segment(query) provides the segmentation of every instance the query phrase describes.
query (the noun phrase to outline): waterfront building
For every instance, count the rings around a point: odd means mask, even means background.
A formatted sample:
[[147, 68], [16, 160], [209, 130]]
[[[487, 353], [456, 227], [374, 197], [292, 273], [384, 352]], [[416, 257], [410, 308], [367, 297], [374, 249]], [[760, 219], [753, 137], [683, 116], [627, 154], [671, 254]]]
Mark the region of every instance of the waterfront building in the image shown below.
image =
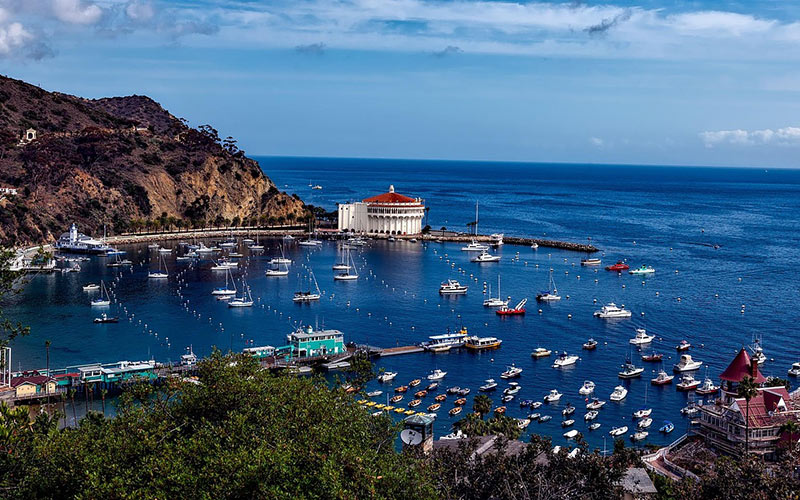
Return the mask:
[[274, 356], [276, 348], [272, 346], [260, 346], [256, 347], [252, 347], [243, 349], [243, 353], [248, 354], [258, 359], [261, 359]]
[[329, 329], [325, 330], [315, 330], [310, 326], [303, 328], [299, 328], [295, 331], [287, 335], [288, 345], [281, 350], [288, 350], [290, 356], [297, 357], [303, 357], [326, 356], [344, 353], [346, 349], [343, 338], [343, 333], [338, 330]]
[[413, 198], [395, 192], [393, 184], [391, 185], [388, 192], [353, 203], [339, 204], [338, 211], [338, 231], [343, 231], [368, 234], [406, 235], [419, 234], [422, 230], [422, 223], [425, 212], [424, 200], [420, 198]]
[[112, 248], [103, 241], [95, 239], [82, 233], [78, 232], [76, 224], [72, 223], [69, 231], [62, 234], [54, 245], [57, 250], [79, 253], [106, 253]]
[[158, 377], [155, 371], [155, 360], [134, 362], [128, 361], [120, 361], [116, 363], [104, 364], [93, 364], [76, 367], [79, 377], [79, 381], [83, 383], [91, 383], [96, 382], [109, 383], [122, 382], [137, 378], [153, 379]]
[[57, 392], [57, 385], [55, 379], [46, 375], [43, 375], [35, 371], [33, 372], [26, 372], [11, 379], [11, 386], [15, 391], [15, 397], [18, 399], [26, 399], [44, 396], [48, 394], [55, 395]]
[[[757, 362], [751, 359], [743, 347], [720, 377], [722, 381], [722, 392], [720, 398], [698, 405], [698, 418], [695, 433], [703, 438], [707, 446], [729, 455], [740, 456], [744, 454], [746, 441], [748, 441], [749, 452], [768, 460], [774, 459], [782, 443], [796, 442], [797, 436], [791, 436], [781, 432], [781, 426], [789, 420], [800, 421], [800, 393], [796, 391], [790, 394], [784, 386], [764, 387], [768, 380], [759, 371]], [[757, 393], [749, 402], [737, 395], [738, 385], [746, 377], [752, 377], [757, 384], [762, 386], [757, 388]]]

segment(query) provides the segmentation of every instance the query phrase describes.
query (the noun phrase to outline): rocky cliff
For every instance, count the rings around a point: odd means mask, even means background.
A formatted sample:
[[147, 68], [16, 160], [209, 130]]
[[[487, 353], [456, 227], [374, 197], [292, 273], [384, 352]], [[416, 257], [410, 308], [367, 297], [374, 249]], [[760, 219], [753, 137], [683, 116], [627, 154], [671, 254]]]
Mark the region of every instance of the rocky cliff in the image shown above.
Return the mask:
[[[167, 226], [198, 226], [243, 222], [299, 222], [307, 217], [308, 212], [302, 201], [279, 191], [254, 161], [246, 157], [231, 138], [221, 140], [211, 126], [191, 128], [146, 96], [133, 96], [91, 100], [47, 91], [21, 81], [0, 76], [0, 188], [16, 188], [17, 195], [0, 194], [0, 244], [7, 246], [51, 241], [75, 221], [85, 233], [100, 234], [104, 225], [114, 233]], [[30, 129], [35, 131], [35, 139], [27, 140], [24, 132]]]

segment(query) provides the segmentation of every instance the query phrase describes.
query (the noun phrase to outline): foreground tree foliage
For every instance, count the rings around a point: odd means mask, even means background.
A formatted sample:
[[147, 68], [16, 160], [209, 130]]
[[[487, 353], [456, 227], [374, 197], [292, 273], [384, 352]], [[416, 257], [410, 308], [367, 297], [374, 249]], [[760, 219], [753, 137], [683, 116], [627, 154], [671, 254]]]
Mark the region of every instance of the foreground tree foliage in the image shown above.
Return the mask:
[[440, 498], [459, 499], [527, 500], [532, 499], [608, 499], [621, 497], [621, 490], [617, 484], [630, 463], [628, 454], [615, 454], [609, 458], [585, 451], [575, 458], [568, 458], [566, 450], [554, 454], [550, 451], [552, 446], [549, 439], [544, 439], [534, 436], [529, 444], [519, 454], [505, 453], [506, 441], [501, 438], [497, 451], [485, 455], [473, 456], [476, 444], [473, 440], [463, 440], [456, 451], [441, 450], [434, 454], [430, 464], [431, 471], [438, 480], [438, 493]]
[[175, 380], [156, 391], [148, 385], [136, 386], [123, 395], [116, 418], [106, 419], [97, 413], [85, 418], [77, 429], [56, 430], [56, 420], [42, 416], [33, 426], [13, 410], [0, 416], [5, 431], [0, 437], [0, 497], [13, 498], [430, 498], [435, 495], [430, 483], [421, 479], [422, 470], [413, 456], [394, 452], [396, 430], [389, 418], [372, 418], [341, 391], [329, 389], [323, 381], [294, 377], [277, 377], [259, 369], [255, 360], [242, 356], [227, 357], [217, 353], [200, 365], [199, 385]]
[[[610, 458], [591, 452], [581, 438], [576, 441], [583, 453], [569, 459], [565, 450], [553, 455], [550, 441], [534, 435], [527, 446], [509, 446], [506, 437], [498, 435], [493, 452], [476, 455], [477, 439], [462, 439], [455, 449], [437, 449], [430, 455], [396, 451], [398, 427], [386, 416], [372, 417], [341, 389], [331, 389], [325, 380], [272, 375], [247, 356], [216, 353], [200, 364], [197, 382], [173, 379], [157, 388], [145, 383], [129, 387], [119, 401], [117, 416], [109, 419], [92, 412], [75, 428], [58, 430], [59, 415], [38, 414], [32, 421], [26, 408], [0, 407], [0, 499], [67, 498], [90, 499], [191, 498], [214, 499], [377, 498], [382, 499], [604, 499], [621, 497], [619, 482], [628, 466], [642, 466], [638, 453], [617, 442]], [[756, 459], [741, 463], [723, 457], [699, 483], [656, 480], [662, 498], [686, 499], [705, 498], [713, 499], [754, 498], [799, 498], [796, 450], [786, 449], [786, 461], [770, 472]], [[370, 378], [365, 362], [351, 376]], [[474, 420], [490, 425], [475, 414]]]

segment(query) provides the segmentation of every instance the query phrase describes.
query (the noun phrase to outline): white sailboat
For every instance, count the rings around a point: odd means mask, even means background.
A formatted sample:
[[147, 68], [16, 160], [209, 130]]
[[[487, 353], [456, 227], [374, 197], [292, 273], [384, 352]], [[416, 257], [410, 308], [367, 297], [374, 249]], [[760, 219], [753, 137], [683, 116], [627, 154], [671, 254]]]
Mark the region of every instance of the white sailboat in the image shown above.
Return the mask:
[[[168, 270], [166, 264], [164, 260], [163, 255], [159, 254], [158, 257], [158, 271], [151, 271], [147, 274], [149, 279], [168, 279]], [[163, 265], [163, 271], [162, 268], [162, 263]]]
[[548, 290], [545, 290], [536, 295], [536, 300], [539, 302], [544, 302], [557, 301], [561, 299], [559, 295], [554, 281], [552, 268], [551, 267], [549, 274]]
[[238, 296], [228, 302], [228, 308], [245, 307], [252, 307], [254, 303], [251, 294], [250, 289], [246, 282], [244, 278], [242, 278], [242, 296], [240, 297]]
[[321, 292], [314, 274], [312, 270], [309, 269], [309, 281], [313, 282], [316, 292], [310, 290], [306, 292], [300, 291], [295, 292], [293, 299], [294, 302], [309, 302], [319, 300], [321, 296]]
[[[350, 266], [347, 257], [349, 254], [349, 252], [340, 254], [345, 258], [337, 262], [332, 266], [332, 270], [339, 271], [345, 271], [350, 269]], [[351, 247], [348, 245], [344, 245], [343, 248], [348, 249]]]
[[[500, 292], [500, 275], [498, 275], [497, 292], [497, 297], [491, 297], [484, 300], [483, 305], [486, 307], [503, 307], [508, 305], [508, 300], [502, 300]], [[491, 288], [490, 293], [491, 295]]]
[[351, 267], [341, 273], [334, 275], [334, 280], [341, 281], [346, 281], [357, 280], [359, 276], [356, 267], [349, 249], [347, 249], [347, 259]]
[[96, 298], [91, 301], [91, 305], [101, 307], [109, 306], [111, 302], [109, 293], [105, 286], [104, 281], [101, 281], [100, 288], [101, 292], [100, 297]]
[[256, 238], [255, 242], [249, 245], [248, 247], [251, 251], [255, 251], [264, 250], [264, 246], [260, 244], [259, 240], [259, 236], [257, 232], [256, 234]]
[[[219, 296], [232, 296], [236, 295], [237, 291], [236, 287], [231, 274], [230, 269], [227, 269], [225, 279], [225, 288], [217, 288], [212, 291], [212, 295]], [[233, 289], [229, 289], [229, 281], [233, 282]]]
[[265, 275], [269, 277], [273, 277], [288, 276], [289, 272], [288, 265], [292, 260], [285, 258], [282, 245], [280, 246], [281, 256], [280, 258], [275, 258], [271, 259], [270, 263], [272, 267], [265, 271]]

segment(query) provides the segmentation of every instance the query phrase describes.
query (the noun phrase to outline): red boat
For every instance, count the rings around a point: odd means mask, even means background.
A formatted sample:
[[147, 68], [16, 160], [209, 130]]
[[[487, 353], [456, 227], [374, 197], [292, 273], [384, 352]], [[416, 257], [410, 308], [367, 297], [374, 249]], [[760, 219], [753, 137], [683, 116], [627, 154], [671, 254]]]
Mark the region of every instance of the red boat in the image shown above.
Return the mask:
[[642, 354], [641, 359], [646, 362], [657, 362], [662, 360], [663, 356], [663, 354], [652, 353], [652, 354], [647, 355], [643, 355]]
[[629, 269], [629, 265], [626, 264], [622, 261], [618, 261], [616, 264], [607, 266], [606, 267], [605, 269], [609, 271], [621, 272]]
[[524, 315], [526, 311], [525, 307], [527, 300], [527, 298], [522, 299], [514, 308], [508, 308], [506, 305], [496, 310], [496, 315]]

